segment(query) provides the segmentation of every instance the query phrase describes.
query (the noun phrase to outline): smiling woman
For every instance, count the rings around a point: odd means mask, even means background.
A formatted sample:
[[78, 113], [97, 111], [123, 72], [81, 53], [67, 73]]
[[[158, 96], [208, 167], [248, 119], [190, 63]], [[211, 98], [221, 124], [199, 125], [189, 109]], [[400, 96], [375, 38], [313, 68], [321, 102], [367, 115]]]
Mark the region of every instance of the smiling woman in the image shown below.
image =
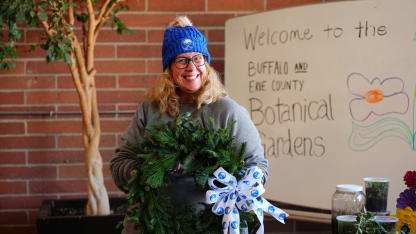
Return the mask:
[[[111, 162], [111, 169], [115, 182], [123, 191], [132, 174], [140, 168], [137, 164], [144, 165], [137, 162], [135, 148], [145, 149], [143, 141], [149, 133], [150, 128], [161, 121], [171, 121], [186, 113], [191, 113], [191, 117], [201, 123], [204, 128], [211, 126], [215, 129], [231, 128], [229, 135], [235, 139], [234, 145], [237, 152], [240, 152], [242, 143], [246, 143], [243, 166], [245, 170], [256, 165], [262, 172], [261, 180], [264, 184], [268, 176], [267, 169], [268, 162], [264, 157], [264, 152], [258, 132], [245, 109], [227, 96], [226, 92], [216, 72], [210, 65], [210, 55], [207, 49], [207, 43], [205, 37], [193, 26], [187, 17], [179, 17], [165, 30], [162, 48], [163, 73], [157, 85], [149, 90], [144, 101], [139, 106], [129, 128], [122, 137], [123, 143], [116, 151], [116, 155]], [[169, 186], [167, 190], [174, 206], [172, 217], [181, 217], [179, 214], [188, 208], [193, 206], [197, 211], [202, 209], [200, 203], [205, 201], [205, 191], [196, 186], [193, 176], [182, 173], [186, 162], [181, 161], [168, 170]], [[128, 224], [123, 233], [153, 233], [157, 232], [147, 225], [145, 220], [139, 219], [136, 223], [140, 230], [135, 230], [133, 223]], [[164, 220], [158, 219], [153, 221], [152, 225], [159, 228]], [[154, 159], [152, 163], [162, 157], [162, 150]], [[238, 230], [237, 226], [226, 223], [225, 227], [234, 227]], [[152, 210], [157, 208], [158, 204], [152, 204]], [[248, 233], [247, 228], [242, 228], [243, 233]], [[189, 225], [197, 225], [196, 219]], [[142, 208], [151, 205], [143, 203]], [[177, 150], [170, 153], [176, 156]], [[173, 230], [178, 234], [182, 230]], [[209, 119], [213, 119], [212, 124]], [[207, 160], [204, 156], [203, 160]], [[225, 199], [222, 195], [221, 199]]]

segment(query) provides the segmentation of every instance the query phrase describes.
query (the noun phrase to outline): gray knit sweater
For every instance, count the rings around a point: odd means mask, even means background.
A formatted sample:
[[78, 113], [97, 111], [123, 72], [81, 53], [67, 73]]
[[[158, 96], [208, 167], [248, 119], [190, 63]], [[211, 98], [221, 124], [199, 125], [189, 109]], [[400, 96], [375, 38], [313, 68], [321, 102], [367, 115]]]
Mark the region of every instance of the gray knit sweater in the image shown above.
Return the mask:
[[[210, 117], [214, 117], [214, 125], [215, 129], [226, 128], [234, 121], [236, 122], [231, 130], [231, 134], [236, 137], [236, 142], [237, 152], [239, 152], [242, 143], [246, 141], [247, 145], [245, 159], [245, 167], [258, 166], [264, 173], [264, 183], [268, 176], [267, 169], [268, 161], [264, 157], [264, 152], [258, 132], [250, 118], [249, 114], [244, 108], [228, 97], [224, 97], [213, 103], [204, 105], [198, 111], [195, 104], [185, 103], [180, 103], [180, 114], [187, 112], [193, 113], [200, 121], [205, 126], [209, 126]], [[145, 100], [138, 108], [128, 129], [122, 136], [122, 140], [133, 144], [137, 144], [139, 139], [145, 136], [145, 129], [150, 126], [159, 122], [161, 119], [167, 121], [174, 119], [165, 113], [161, 115], [157, 106], [151, 104]], [[198, 189], [195, 185], [192, 177], [188, 176], [178, 175], [174, 180], [168, 189], [171, 193], [174, 203], [179, 209], [185, 205], [201, 202], [205, 201], [205, 192]], [[134, 154], [133, 150], [127, 145], [123, 143], [116, 151], [116, 155], [111, 161], [110, 169], [112, 173], [115, 183], [121, 190], [128, 180], [128, 172], [134, 162], [133, 158]]]

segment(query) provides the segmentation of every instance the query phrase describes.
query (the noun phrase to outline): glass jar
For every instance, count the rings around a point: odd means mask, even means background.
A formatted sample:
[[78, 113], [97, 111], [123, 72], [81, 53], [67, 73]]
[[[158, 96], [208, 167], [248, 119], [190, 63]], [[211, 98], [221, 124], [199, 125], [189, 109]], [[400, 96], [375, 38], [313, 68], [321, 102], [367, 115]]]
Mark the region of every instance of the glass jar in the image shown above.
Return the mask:
[[363, 187], [361, 186], [349, 184], [342, 184], [336, 186], [336, 190], [332, 197], [332, 207], [331, 211], [332, 217], [332, 233], [338, 234], [338, 227], [336, 217], [342, 215], [356, 215], [360, 213], [363, 209], [365, 205], [365, 196], [363, 192]]

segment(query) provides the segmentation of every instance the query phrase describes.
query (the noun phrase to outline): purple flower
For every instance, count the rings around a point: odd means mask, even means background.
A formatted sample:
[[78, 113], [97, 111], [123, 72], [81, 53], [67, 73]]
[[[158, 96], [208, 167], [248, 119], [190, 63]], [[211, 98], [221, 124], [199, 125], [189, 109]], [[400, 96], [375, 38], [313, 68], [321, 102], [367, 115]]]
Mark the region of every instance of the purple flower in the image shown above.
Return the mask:
[[396, 208], [404, 209], [408, 206], [414, 210], [415, 212], [416, 208], [416, 189], [405, 189], [404, 191], [400, 193], [398, 200], [397, 198], [397, 203]]

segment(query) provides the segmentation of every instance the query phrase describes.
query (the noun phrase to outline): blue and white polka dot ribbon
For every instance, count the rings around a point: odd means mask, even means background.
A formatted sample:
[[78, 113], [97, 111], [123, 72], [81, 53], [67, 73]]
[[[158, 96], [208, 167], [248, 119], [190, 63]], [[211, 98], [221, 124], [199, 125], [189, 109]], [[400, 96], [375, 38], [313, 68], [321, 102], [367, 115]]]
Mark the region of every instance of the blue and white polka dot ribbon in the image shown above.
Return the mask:
[[[262, 182], [263, 172], [256, 166], [250, 168], [246, 171], [245, 176], [237, 183], [236, 178], [221, 167], [214, 172], [214, 176], [208, 180], [208, 184], [213, 189], [206, 192], [206, 204], [215, 204], [212, 209], [212, 212], [217, 215], [223, 215], [223, 220], [222, 225], [224, 234], [239, 234], [240, 222], [239, 213], [238, 209], [247, 212], [253, 210], [262, 225], [260, 227], [255, 234], [264, 234], [263, 217], [263, 212], [267, 212], [283, 224], [285, 218], [289, 215], [273, 205], [263, 198], [259, 196], [265, 192]], [[214, 180], [220, 183], [225, 187], [219, 187], [214, 184]]]

